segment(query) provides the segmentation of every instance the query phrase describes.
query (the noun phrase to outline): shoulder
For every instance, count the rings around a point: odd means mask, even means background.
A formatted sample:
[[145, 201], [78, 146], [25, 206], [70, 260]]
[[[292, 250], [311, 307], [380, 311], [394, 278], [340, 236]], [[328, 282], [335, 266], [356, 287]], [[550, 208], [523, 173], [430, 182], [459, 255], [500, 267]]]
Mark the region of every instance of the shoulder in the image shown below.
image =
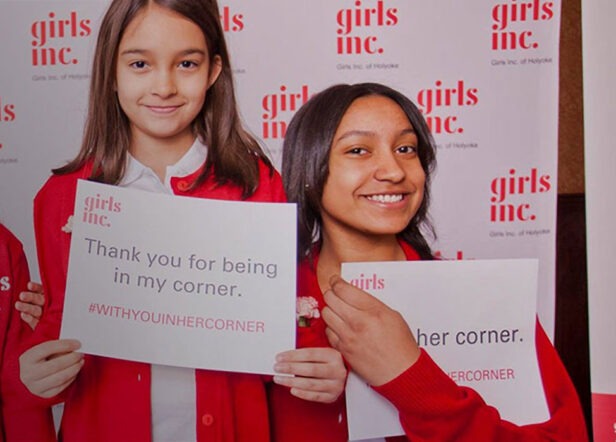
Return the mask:
[[10, 246], [11, 248], [16, 247], [21, 247], [21, 243], [18, 239], [10, 230], [0, 223], [0, 244]]
[[259, 184], [253, 195], [251, 195], [247, 200], [269, 202], [286, 202], [286, 198], [281, 177], [278, 171], [274, 167], [267, 164], [261, 159], [258, 160], [259, 174]]
[[74, 195], [78, 179], [85, 179], [88, 177], [92, 167], [89, 164], [73, 172], [60, 175], [55, 174], [49, 177], [37, 193], [35, 197], [35, 205], [48, 202], [49, 201], [61, 202], [65, 200], [74, 201]]
[[11, 261], [16, 258], [23, 255], [23, 246], [20, 240], [6, 227], [0, 223], [0, 261], [5, 259], [1, 257], [13, 257], [7, 260]]

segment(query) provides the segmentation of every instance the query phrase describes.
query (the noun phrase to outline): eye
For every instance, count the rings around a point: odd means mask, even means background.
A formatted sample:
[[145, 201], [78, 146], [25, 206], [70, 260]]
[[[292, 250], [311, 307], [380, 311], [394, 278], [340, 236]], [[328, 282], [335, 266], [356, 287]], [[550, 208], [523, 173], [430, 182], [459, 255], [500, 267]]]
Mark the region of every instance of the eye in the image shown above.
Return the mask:
[[397, 148], [396, 151], [397, 152], [401, 154], [409, 155], [410, 154], [414, 155], [418, 153], [418, 149], [416, 146], [410, 145], [405, 145]]
[[132, 67], [138, 69], [144, 69], [147, 65], [147, 63], [146, 62], [142, 60], [138, 60], [138, 61], [133, 62], [129, 65]]
[[184, 69], [188, 69], [193, 68], [198, 66], [199, 65], [195, 62], [190, 60], [184, 60], [179, 63], [179, 67], [183, 68]]
[[362, 147], [350, 147], [346, 152], [347, 154], [355, 156], [359, 156], [364, 155], [368, 153], [368, 151], [366, 148]]

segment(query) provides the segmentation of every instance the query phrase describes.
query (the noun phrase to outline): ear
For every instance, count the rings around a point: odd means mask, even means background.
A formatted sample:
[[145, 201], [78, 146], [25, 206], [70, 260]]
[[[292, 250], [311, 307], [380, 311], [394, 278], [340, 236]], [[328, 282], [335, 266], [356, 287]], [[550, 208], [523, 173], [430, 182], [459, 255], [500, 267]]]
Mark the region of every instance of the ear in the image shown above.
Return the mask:
[[208, 89], [215, 83], [220, 74], [222, 70], [222, 61], [220, 55], [215, 55], [212, 60], [210, 65], [210, 69], [208, 81]]

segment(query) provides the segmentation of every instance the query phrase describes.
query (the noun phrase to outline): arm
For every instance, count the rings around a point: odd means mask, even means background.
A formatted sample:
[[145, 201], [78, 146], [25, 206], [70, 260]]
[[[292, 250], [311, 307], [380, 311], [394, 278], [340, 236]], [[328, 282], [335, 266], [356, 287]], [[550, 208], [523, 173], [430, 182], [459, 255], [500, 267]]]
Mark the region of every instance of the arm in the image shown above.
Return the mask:
[[[390, 309], [368, 294], [335, 277], [331, 282], [332, 290], [324, 295], [328, 306], [323, 312], [332, 344], [341, 351], [354, 370], [371, 384], [376, 391], [390, 401], [399, 410], [400, 420], [408, 438], [414, 441], [434, 440], [436, 434], [439, 440], [474, 441], [587, 441], [586, 430], [577, 395], [552, 345], [539, 326], [536, 339], [539, 363], [551, 417], [548, 421], [532, 425], [518, 426], [502, 419], [496, 409], [486, 404], [476, 391], [456, 385], [422, 349], [414, 361], [411, 356], [415, 354], [416, 344], [413, 338], [405, 335], [408, 328], [402, 319], [391, 313]], [[379, 357], [392, 362], [392, 369], [386, 370], [360, 347], [362, 342], [376, 342], [377, 329], [394, 328], [389, 337], [382, 341]], [[376, 365], [369, 367], [371, 358]]]

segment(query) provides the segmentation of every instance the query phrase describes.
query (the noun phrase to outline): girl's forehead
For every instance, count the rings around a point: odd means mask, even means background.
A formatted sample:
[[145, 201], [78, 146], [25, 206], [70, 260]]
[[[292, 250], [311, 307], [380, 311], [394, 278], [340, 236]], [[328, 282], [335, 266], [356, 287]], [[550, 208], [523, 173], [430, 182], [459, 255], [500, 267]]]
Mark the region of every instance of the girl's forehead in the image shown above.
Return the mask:
[[197, 24], [188, 18], [172, 10], [165, 8], [154, 3], [150, 3], [149, 5], [141, 9], [127, 25], [120, 42], [120, 47], [136, 45], [140, 48], [156, 49], [187, 46], [205, 46], [205, 36]]

